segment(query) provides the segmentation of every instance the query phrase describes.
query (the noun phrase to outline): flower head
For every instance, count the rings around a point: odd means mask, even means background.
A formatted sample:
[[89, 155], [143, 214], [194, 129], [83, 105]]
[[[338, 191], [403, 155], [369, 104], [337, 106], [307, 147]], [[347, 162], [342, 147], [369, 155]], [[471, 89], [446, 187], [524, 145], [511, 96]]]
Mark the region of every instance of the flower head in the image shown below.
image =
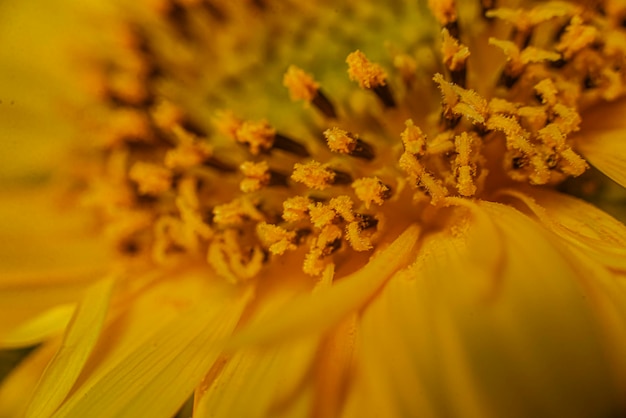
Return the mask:
[[[595, 108], [622, 111], [626, 35], [619, 19], [626, 11], [611, 0], [593, 6], [553, 1], [510, 8], [497, 2], [409, 1], [386, 6], [354, 1], [340, 7], [324, 1], [311, 3], [262, 1], [238, 2], [163, 0], [99, 12], [114, 26], [97, 51], [85, 51], [78, 73], [84, 76], [88, 98], [72, 106], [89, 111], [76, 122], [83, 129], [58, 180], [65, 205], [90, 216], [94, 250], [85, 246], [83, 266], [72, 273], [73, 257], [60, 257], [59, 280], [51, 279], [49, 268], [7, 274], [0, 287], [24, 291], [19, 303], [30, 304], [40, 288], [53, 293], [1, 327], [4, 347], [43, 343], [0, 387], [0, 413], [33, 416], [171, 416], [194, 393], [193, 416], [507, 416], [592, 416], [622, 413], [626, 404], [626, 343], [623, 277], [626, 267], [626, 227], [592, 205], [552, 190], [564, 181], [583, 175], [591, 163], [624, 186], [626, 150], [619, 141], [622, 123], [608, 124]], [[52, 246], [64, 224], [35, 236]], [[17, 389], [27, 395], [22, 403], [13, 394]]]

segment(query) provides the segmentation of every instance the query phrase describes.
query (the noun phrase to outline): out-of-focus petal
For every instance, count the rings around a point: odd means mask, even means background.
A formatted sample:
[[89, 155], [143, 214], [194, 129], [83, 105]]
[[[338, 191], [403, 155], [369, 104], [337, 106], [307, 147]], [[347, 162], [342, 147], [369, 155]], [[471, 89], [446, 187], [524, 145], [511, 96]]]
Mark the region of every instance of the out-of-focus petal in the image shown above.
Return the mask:
[[37, 418], [51, 416], [65, 398], [78, 377], [100, 334], [109, 304], [109, 299], [114, 281], [111, 277], [100, 281], [88, 288], [83, 299], [77, 308], [71, 323], [64, 337], [62, 345], [49, 364], [36, 389], [28, 410], [26, 416]]
[[56, 334], [60, 334], [65, 328], [69, 322], [75, 310], [75, 304], [64, 304], [53, 307], [33, 318], [27, 320], [7, 332], [0, 335], [0, 346], [10, 348], [34, 345]]
[[94, 271], [105, 268], [107, 253], [103, 242], [87, 234], [90, 220], [86, 214], [73, 212], [67, 213], [60, 209], [58, 198], [48, 189], [31, 189], [11, 192], [5, 190], [0, 195], [0, 286], [16, 283], [22, 284], [30, 277], [35, 279], [41, 276], [49, 276], [41, 279], [42, 283], [49, 283], [49, 277], [57, 277], [65, 273], [69, 276], [85, 270]]
[[[232, 332], [250, 298], [250, 291], [239, 289], [194, 272], [197, 282], [202, 279], [214, 285], [196, 288], [203, 301], [184, 306], [189, 300], [180, 300], [185, 309], [158, 329], [151, 328], [147, 333], [141, 331], [137, 326], [150, 320], [144, 317], [154, 311], [135, 310], [131, 315], [131, 332], [122, 333], [119, 351], [110, 357], [106, 352], [107, 348], [116, 346], [112, 340], [104, 341], [95, 356], [102, 356], [100, 365], [94, 364], [87, 367], [93, 367], [55, 415], [55, 417], [136, 417], [140, 416], [161, 417], [171, 417], [193, 391], [216, 360], [220, 352], [216, 341], [222, 340]], [[137, 332], [142, 340], [137, 346], [128, 340]], [[117, 338], [112, 328], [107, 334], [112, 339]], [[114, 327], [123, 328], [127, 323], [123, 320]], [[183, 282], [191, 279], [182, 274], [178, 278]]]
[[0, 387], [0, 418], [12, 418], [25, 416], [26, 410], [39, 380], [45, 369], [60, 347], [61, 341], [60, 337], [48, 341], [26, 357], [5, 379]]

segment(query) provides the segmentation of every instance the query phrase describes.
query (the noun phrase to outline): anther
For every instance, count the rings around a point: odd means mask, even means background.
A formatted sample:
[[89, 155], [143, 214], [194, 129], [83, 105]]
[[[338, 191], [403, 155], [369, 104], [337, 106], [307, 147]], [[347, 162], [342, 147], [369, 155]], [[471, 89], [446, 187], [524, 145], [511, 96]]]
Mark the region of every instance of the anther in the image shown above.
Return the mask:
[[333, 105], [330, 101], [322, 92], [319, 87], [319, 83], [316, 82], [310, 74], [308, 74], [298, 67], [291, 65], [285, 74], [283, 80], [283, 85], [288, 88], [292, 100], [303, 100], [308, 103], [311, 103], [328, 118], [337, 118], [335, 109]]
[[323, 164], [316, 161], [312, 161], [307, 163], [295, 163], [291, 178], [295, 181], [303, 184], [309, 188], [319, 190], [323, 190], [333, 185], [339, 185], [350, 184], [352, 181], [352, 177], [347, 173], [337, 170], [331, 169], [327, 164]]
[[378, 225], [379, 221], [375, 216], [368, 214], [363, 214], [359, 213], [355, 215], [357, 219], [359, 227], [362, 230], [366, 230], [371, 228], [375, 228]]
[[373, 91], [377, 96], [385, 107], [395, 107], [396, 104], [391, 91], [387, 83], [387, 74], [379, 64], [370, 62], [362, 52], [358, 50], [349, 54], [346, 60], [348, 67], [348, 73], [351, 80], [358, 82], [361, 88]]
[[129, 175], [130, 179], [136, 182], [139, 188], [139, 192], [142, 194], [153, 195], [158, 195], [170, 189], [172, 184], [172, 175], [169, 170], [161, 166], [144, 162], [136, 162], [131, 169]]
[[268, 164], [265, 160], [258, 163], [248, 161], [240, 164], [240, 169], [246, 178], [241, 181], [240, 188], [243, 192], [248, 193], [257, 191], [267, 186], [287, 186], [288, 176], [270, 169]]
[[358, 158], [368, 160], [372, 160], [375, 156], [373, 149], [371, 146], [360, 139], [356, 135], [336, 127], [333, 127], [323, 132], [324, 136], [331, 151], [346, 154]]
[[372, 203], [382, 206], [383, 202], [391, 197], [391, 191], [390, 187], [384, 184], [381, 180], [376, 177], [365, 177], [355, 180], [352, 184], [355, 193], [360, 200], [364, 202], [366, 208], [369, 208]]
[[443, 42], [442, 43], [442, 52], [444, 63], [450, 72], [452, 82], [464, 88], [466, 83], [467, 64], [466, 64], [470, 54], [468, 47], [460, 43], [457, 39], [452, 36], [448, 30], [444, 28], [442, 31]]
[[282, 150], [300, 157], [307, 157], [310, 155], [308, 151], [305, 146], [286, 136], [277, 132], [274, 137], [273, 148]]

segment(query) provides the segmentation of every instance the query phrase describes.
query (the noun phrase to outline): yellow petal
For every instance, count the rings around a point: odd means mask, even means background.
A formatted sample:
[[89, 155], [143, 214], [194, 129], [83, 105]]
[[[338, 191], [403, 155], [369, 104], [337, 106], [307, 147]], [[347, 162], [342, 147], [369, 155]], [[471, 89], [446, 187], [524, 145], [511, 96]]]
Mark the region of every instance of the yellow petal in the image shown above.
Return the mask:
[[67, 395], [79, 374], [96, 342], [107, 311], [113, 280], [109, 278], [97, 282], [86, 291], [84, 298], [79, 305], [64, 338], [62, 345], [48, 366], [37, 387], [28, 410], [26, 416], [39, 418], [51, 416]]
[[601, 106], [585, 114], [584, 123], [577, 144], [579, 150], [588, 161], [609, 177], [621, 185], [626, 187], [626, 144], [623, 138], [626, 131], [626, 123], [624, 116], [626, 109], [626, 101], [622, 100], [607, 106]]
[[348, 393], [348, 388], [351, 382], [353, 367], [353, 358], [355, 342], [358, 332], [358, 322], [356, 312], [344, 320], [326, 335], [319, 349], [315, 364], [315, 397], [313, 403], [313, 410], [311, 416], [318, 418], [339, 416]]
[[4, 348], [9, 348], [22, 347], [36, 344], [55, 334], [60, 334], [65, 328], [69, 322], [74, 312], [75, 308], [75, 304], [64, 304], [52, 308], [39, 315], [24, 322], [13, 328], [8, 332], [0, 334], [0, 345]]
[[626, 227], [621, 223], [603, 211], [588, 203], [570, 196], [546, 190], [531, 190], [525, 193], [514, 190], [505, 190], [503, 194], [514, 197], [520, 201], [547, 227], [557, 234], [567, 245], [576, 247], [609, 268], [626, 272]]
[[[582, 274], [561, 255], [561, 250], [551, 242], [551, 236], [522, 214], [507, 206], [482, 201], [480, 205], [487, 212], [503, 235], [507, 260], [502, 272], [503, 280], [493, 304], [474, 310], [459, 312], [459, 328], [471, 344], [466, 345], [466, 351], [481, 370], [481, 386], [486, 388], [496, 408], [496, 416], [509, 415], [514, 406], [521, 416], [609, 416], [619, 410], [623, 397], [616, 392], [611, 370], [599, 333], [598, 323], [580, 283]], [[506, 381], [507, 390], [501, 390]], [[521, 405], [519, 399], [528, 399]]]
[[107, 260], [105, 248], [100, 240], [87, 235], [89, 220], [84, 214], [60, 210], [58, 200], [50, 190], [39, 188], [36, 189], [10, 193], [3, 191], [0, 195], [0, 286], [9, 283], [22, 283], [24, 277], [59, 276], [59, 272], [75, 276], [77, 272], [92, 271], [103, 268]]
[[[357, 364], [364, 382], [357, 382], [344, 416], [433, 416], [496, 417], [609, 416], [619, 410], [620, 400], [595, 314], [580, 286], [579, 273], [550, 241], [550, 235], [531, 220], [510, 207], [480, 201], [472, 220], [463, 220], [453, 229], [454, 235], [446, 231], [426, 236], [420, 249], [417, 263], [409, 269], [394, 276], [383, 291], [365, 311], [357, 354]], [[474, 224], [476, 213], [482, 209], [494, 224]], [[501, 257], [487, 259], [483, 253], [500, 250]]]
[[[213, 282], [218, 284], [211, 287], [211, 293], [204, 292], [205, 302], [194, 304], [160, 328], [122, 358], [113, 359], [109, 365], [86, 379], [56, 413], [54, 417], [140, 417], [171, 417], [189, 396], [218, 357], [219, 351], [215, 341], [222, 339], [231, 333], [250, 297], [250, 292], [228, 286], [220, 282]], [[205, 281], [211, 281], [210, 277], [203, 276]]]
[[335, 324], [364, 303], [376, 292], [393, 273], [407, 264], [417, 241], [419, 228], [415, 225], [411, 225], [399, 237], [377, 255], [362, 269], [342, 279], [332, 286], [327, 288], [321, 288], [313, 294], [298, 297], [284, 305], [279, 312], [250, 325], [234, 335], [228, 346], [235, 347], [244, 345], [265, 343], [309, 333], [319, 332]]
[[301, 387], [310, 370], [317, 346], [317, 340], [309, 338], [276, 346], [241, 350], [214, 369], [196, 392], [196, 401], [194, 409], [194, 418], [213, 417], [236, 417], [257, 418], [275, 416], [282, 410], [290, 406], [291, 399]]
[[48, 341], [26, 357], [2, 382], [0, 389], [0, 418], [24, 417], [30, 400], [34, 392], [40, 377], [46, 367], [60, 347], [61, 343], [61, 337]]

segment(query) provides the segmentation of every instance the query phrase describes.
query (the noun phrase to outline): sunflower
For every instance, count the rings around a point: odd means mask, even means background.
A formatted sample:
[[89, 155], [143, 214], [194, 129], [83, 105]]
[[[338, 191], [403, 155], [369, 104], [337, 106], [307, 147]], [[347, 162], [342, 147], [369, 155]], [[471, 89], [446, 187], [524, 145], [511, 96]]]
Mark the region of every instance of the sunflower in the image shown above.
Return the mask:
[[[1, 211], [0, 344], [7, 349], [31, 348], [0, 385], [0, 417], [173, 417], [182, 407], [195, 417], [614, 417], [626, 412], [626, 226], [592, 204], [558, 191], [593, 167], [626, 187], [626, 151], [623, 142], [626, 83], [626, 5], [610, 0], [590, 2], [410, 1], [291, 1], [147, 0], [114, 6], [92, 2], [0, 8], [14, 18], [0, 36], [18, 41], [2, 55], [6, 144]], [[57, 30], [40, 16], [53, 11], [59, 15]]]

